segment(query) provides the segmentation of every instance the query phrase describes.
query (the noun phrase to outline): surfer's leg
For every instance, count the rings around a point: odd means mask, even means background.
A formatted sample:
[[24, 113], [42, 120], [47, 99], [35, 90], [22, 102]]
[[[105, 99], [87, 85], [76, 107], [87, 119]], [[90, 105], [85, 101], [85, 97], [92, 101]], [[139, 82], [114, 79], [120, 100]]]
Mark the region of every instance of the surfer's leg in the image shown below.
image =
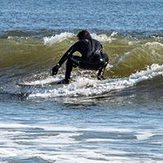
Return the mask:
[[81, 59], [81, 57], [77, 56], [73, 56], [69, 58], [68, 59], [66, 65], [65, 80], [69, 80], [71, 76], [71, 72], [73, 68], [74, 67], [75, 67], [79, 66]]
[[104, 52], [103, 57], [104, 62], [103, 62], [101, 67], [99, 69], [97, 75], [98, 80], [102, 80], [105, 79], [103, 75], [104, 75], [104, 72], [105, 70], [109, 60], [107, 55], [106, 55]]
[[69, 58], [67, 61], [66, 66], [65, 79], [65, 80], [69, 80], [70, 79], [71, 73], [73, 67], [73, 63], [71, 59]]
[[69, 81], [71, 73], [73, 67], [73, 63], [69, 57], [66, 63], [66, 68], [65, 75], [65, 79], [62, 80], [57, 83], [58, 84], [69, 84]]
[[104, 73], [106, 66], [104, 67], [102, 67], [98, 70], [97, 77], [98, 80], [104, 80], [105, 79], [103, 75], [104, 75]]

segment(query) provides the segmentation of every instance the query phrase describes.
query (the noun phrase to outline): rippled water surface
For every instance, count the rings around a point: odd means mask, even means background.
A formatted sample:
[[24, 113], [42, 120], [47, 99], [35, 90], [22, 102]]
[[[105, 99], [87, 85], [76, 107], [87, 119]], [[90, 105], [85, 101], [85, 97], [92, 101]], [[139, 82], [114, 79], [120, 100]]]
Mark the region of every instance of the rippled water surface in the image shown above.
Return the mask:
[[[163, 57], [163, 4], [162, 0], [107, 0], [100, 1], [94, 0], [85, 1], [77, 0], [62, 1], [56, 0], [18, 0], [1, 0], [0, 11], [0, 162], [9, 163], [50, 163], [54, 162], [69, 163], [97, 163], [109, 162], [122, 163], [147, 163], [163, 163], [163, 158]], [[88, 29], [92, 37], [98, 40], [102, 43], [105, 52], [109, 57], [109, 64], [105, 72], [106, 79], [102, 81], [96, 80], [96, 72], [92, 71], [84, 71], [77, 68], [72, 71], [72, 79], [69, 85], [56, 85], [56, 81], [64, 78], [65, 66], [62, 66], [57, 76], [50, 76], [50, 71], [52, 66], [57, 63], [59, 59], [76, 40], [76, 34], [82, 29]]]
[[[31, 100], [27, 101], [18, 101], [14, 99], [12, 102], [8, 103], [2, 100], [1, 102], [0, 119], [0, 150], [1, 160], [5, 160], [9, 162], [17, 161], [24, 162], [89, 162], [106, 162], [110, 161], [121, 162], [128, 162], [132, 161], [137, 162], [142, 162], [163, 161], [162, 156], [163, 152], [162, 147], [163, 143], [163, 139], [162, 124], [163, 126], [162, 98], [152, 99], [152, 96], [148, 94], [137, 94], [139, 95], [107, 97], [92, 100], [84, 99], [64, 99], [58, 99], [50, 101]], [[151, 96], [151, 100], [146, 99]]]

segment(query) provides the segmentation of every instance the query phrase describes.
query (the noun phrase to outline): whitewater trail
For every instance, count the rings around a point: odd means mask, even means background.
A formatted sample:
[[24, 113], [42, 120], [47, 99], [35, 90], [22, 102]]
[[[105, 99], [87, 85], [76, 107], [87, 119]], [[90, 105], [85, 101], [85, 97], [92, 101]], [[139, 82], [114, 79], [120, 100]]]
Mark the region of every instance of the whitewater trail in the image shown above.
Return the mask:
[[[161, 65], [153, 64], [153, 65], [149, 67], [145, 70], [140, 71], [133, 74], [128, 77], [122, 78], [111, 79], [107, 79], [102, 81], [89, 77], [81, 76], [74, 76], [73, 82], [72, 80], [71, 83], [67, 85], [62, 85], [50, 84], [56, 82], [60, 80], [63, 76], [53, 77], [49, 77], [45, 79], [41, 80], [36, 80], [28, 82], [23, 82], [24, 86], [28, 86], [27, 92], [28, 90], [28, 93], [30, 89], [29, 99], [38, 98], [44, 98], [67, 97], [81, 97], [96, 96], [100, 95], [107, 94], [112, 91], [121, 90], [134, 86], [141, 82], [152, 79], [155, 77], [159, 76], [163, 76], [163, 65]], [[31, 86], [30, 88], [28, 87]], [[39, 86], [41, 87], [36, 87]]]

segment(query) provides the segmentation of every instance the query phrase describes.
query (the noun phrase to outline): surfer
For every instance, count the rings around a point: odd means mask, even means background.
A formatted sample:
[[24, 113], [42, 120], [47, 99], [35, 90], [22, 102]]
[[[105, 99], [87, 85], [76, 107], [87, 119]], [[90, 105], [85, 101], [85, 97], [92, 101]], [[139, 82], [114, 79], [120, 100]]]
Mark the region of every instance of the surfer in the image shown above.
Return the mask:
[[[59, 84], [68, 84], [70, 79], [71, 73], [73, 67], [78, 67], [83, 69], [92, 70], [98, 70], [97, 77], [100, 80], [104, 79], [103, 74], [106, 67], [108, 63], [108, 56], [104, 53], [102, 52], [103, 48], [100, 42], [92, 38], [90, 34], [87, 30], [82, 30], [77, 34], [78, 40], [75, 44], [73, 44], [61, 58], [57, 64], [52, 68], [52, 75], [56, 75], [57, 74], [59, 69], [64, 62], [67, 61], [66, 65], [65, 78], [58, 83]], [[80, 56], [76, 56], [72, 54], [75, 52], [77, 51], [82, 55]]]

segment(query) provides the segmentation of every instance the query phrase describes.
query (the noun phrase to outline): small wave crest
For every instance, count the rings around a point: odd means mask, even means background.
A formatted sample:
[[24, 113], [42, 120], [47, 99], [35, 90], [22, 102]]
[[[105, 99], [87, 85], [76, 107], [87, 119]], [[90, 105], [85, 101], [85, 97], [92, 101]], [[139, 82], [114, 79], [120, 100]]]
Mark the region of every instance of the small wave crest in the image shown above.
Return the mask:
[[163, 44], [159, 42], [153, 41], [155, 42], [149, 42], [145, 43], [145, 45], [143, 46], [150, 48], [151, 49], [155, 49], [162, 48], [163, 46]]
[[73, 33], [65, 32], [64, 33], [58, 34], [57, 34], [54, 36], [49, 37], [45, 37], [43, 38], [44, 42], [44, 45], [50, 45], [50, 46], [55, 43], [57, 42], [61, 42], [65, 40], [66, 39], [71, 38], [75, 36]]
[[[44, 44], [45, 45], [50, 45], [50, 46], [58, 42], [61, 42], [67, 39], [75, 37], [75, 34], [73, 33], [68, 32], [64, 32], [62, 33], [54, 35], [56, 36], [45, 37], [43, 38]], [[116, 39], [113, 37], [117, 35], [117, 32], [112, 32], [110, 36], [108, 36], [105, 34], [101, 34], [91, 33], [92, 38], [96, 39], [101, 42], [107, 42], [111, 43], [113, 39], [114, 40]]]

